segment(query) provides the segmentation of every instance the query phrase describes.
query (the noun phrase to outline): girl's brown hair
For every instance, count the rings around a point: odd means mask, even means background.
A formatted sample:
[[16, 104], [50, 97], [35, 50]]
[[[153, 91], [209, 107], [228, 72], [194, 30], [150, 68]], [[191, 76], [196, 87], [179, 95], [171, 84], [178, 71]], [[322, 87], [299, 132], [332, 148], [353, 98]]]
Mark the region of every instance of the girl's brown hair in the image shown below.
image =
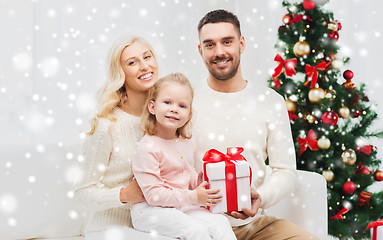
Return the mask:
[[[172, 73], [158, 80], [150, 91], [143, 113], [140, 129], [146, 134], [151, 135], [156, 135], [156, 119], [155, 115], [151, 114], [148, 109], [148, 106], [151, 101], [155, 102], [158, 96], [161, 91], [167, 84], [172, 83], [178, 84], [187, 87], [190, 91], [192, 100], [191, 98], [190, 114], [192, 115], [192, 103], [194, 92], [192, 87], [189, 81], [183, 74], [179, 73]], [[191, 128], [191, 116], [190, 119], [181, 127], [177, 129], [176, 133], [178, 137], [190, 139], [192, 137]]]

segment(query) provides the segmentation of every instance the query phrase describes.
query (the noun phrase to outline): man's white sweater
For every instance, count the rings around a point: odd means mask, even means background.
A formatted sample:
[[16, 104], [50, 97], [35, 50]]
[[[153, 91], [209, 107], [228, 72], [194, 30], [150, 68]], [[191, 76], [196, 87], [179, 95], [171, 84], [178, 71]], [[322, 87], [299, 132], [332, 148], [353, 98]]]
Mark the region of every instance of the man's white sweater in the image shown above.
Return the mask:
[[[215, 91], [209, 87], [206, 81], [196, 91], [193, 118], [193, 128], [197, 142], [196, 169], [201, 170], [201, 160], [205, 152], [213, 148], [225, 153], [228, 147], [244, 147], [243, 155], [250, 164], [252, 171], [252, 187], [261, 195], [261, 208], [265, 209], [272, 206], [287, 195], [293, 192], [296, 184], [296, 167], [295, 152], [285, 103], [282, 97], [273, 90], [264, 86], [257, 86], [249, 82], [245, 88], [240, 91], [232, 93], [224, 93]], [[265, 181], [266, 169], [265, 159], [269, 158], [269, 166], [273, 169], [272, 174], [268, 181]], [[244, 225], [253, 219], [241, 220], [230, 218], [232, 226]]]

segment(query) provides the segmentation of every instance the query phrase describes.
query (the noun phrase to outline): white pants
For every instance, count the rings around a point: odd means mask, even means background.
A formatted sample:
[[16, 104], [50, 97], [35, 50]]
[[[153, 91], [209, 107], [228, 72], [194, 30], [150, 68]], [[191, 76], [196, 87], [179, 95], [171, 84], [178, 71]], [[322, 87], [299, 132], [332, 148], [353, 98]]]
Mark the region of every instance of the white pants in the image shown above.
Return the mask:
[[142, 240], [175, 240], [175, 238], [157, 235], [152, 233], [152, 234], [145, 232], [139, 231], [130, 227], [124, 226], [116, 226], [106, 230], [95, 232], [86, 233], [84, 239], [87, 240]]
[[231, 240], [236, 239], [235, 235], [228, 220], [224, 215], [211, 213], [210, 211], [204, 208], [193, 206], [185, 207], [180, 209], [160, 207], [155, 207], [144, 202], [135, 205], [132, 207], [131, 212], [132, 221], [134, 228], [138, 230], [176, 238], [184, 240]]

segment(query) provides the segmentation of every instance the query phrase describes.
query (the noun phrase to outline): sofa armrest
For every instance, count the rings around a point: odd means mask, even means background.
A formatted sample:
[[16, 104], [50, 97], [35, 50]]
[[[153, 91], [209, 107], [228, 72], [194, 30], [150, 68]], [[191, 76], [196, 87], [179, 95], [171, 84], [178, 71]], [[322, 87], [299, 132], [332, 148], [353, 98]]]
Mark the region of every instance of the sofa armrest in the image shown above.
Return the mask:
[[327, 189], [326, 182], [322, 175], [314, 172], [297, 170], [298, 178], [297, 187], [294, 193], [292, 193], [282, 201], [270, 208], [265, 210], [265, 214], [289, 220], [315, 235], [321, 239], [326, 236], [328, 231], [327, 220]]

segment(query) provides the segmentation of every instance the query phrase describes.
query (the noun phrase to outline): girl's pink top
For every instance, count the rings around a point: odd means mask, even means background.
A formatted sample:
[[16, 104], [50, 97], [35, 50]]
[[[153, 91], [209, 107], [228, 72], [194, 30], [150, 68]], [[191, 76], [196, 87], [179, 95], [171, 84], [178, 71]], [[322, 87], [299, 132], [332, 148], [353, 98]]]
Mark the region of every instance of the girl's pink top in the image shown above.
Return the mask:
[[195, 204], [198, 204], [197, 194], [195, 189], [197, 186], [197, 181], [198, 175], [194, 168], [194, 163], [195, 143], [193, 139], [181, 139], [181, 138], [169, 140], [155, 136], [145, 135], [138, 144], [136, 156], [133, 161], [133, 172], [148, 204], [153, 206], [170, 207], [174, 207], [178, 208]]

